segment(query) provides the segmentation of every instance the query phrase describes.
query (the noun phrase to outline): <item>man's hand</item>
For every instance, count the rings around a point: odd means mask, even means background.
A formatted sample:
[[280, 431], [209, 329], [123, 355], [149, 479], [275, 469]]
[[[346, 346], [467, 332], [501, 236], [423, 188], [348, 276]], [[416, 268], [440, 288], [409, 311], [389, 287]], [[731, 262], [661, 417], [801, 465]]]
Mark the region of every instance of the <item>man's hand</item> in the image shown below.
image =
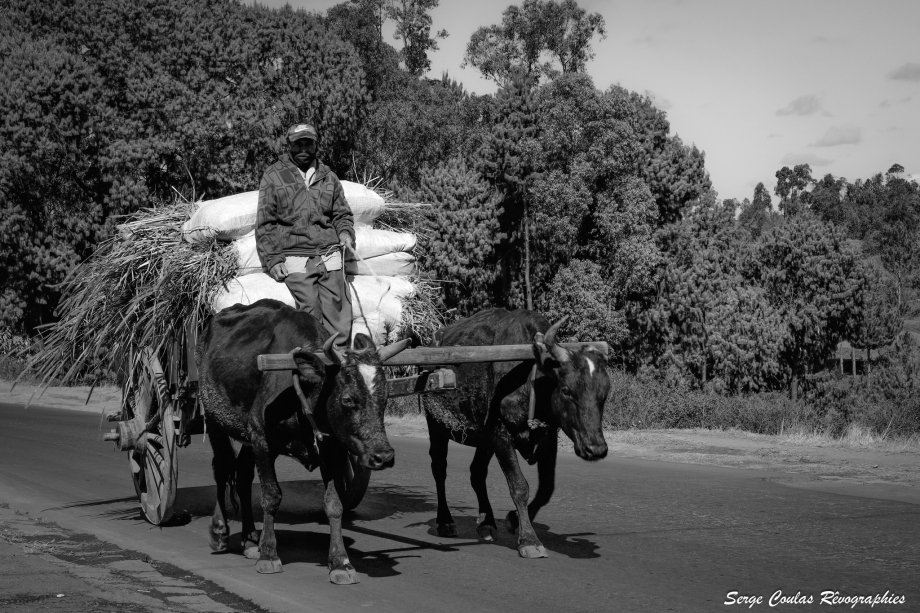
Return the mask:
[[354, 240], [350, 234], [346, 232], [342, 232], [338, 235], [341, 244], [347, 245], [353, 252], [355, 248], [355, 244]]
[[277, 282], [282, 282], [289, 273], [284, 262], [280, 262], [272, 267], [269, 273], [272, 278]]

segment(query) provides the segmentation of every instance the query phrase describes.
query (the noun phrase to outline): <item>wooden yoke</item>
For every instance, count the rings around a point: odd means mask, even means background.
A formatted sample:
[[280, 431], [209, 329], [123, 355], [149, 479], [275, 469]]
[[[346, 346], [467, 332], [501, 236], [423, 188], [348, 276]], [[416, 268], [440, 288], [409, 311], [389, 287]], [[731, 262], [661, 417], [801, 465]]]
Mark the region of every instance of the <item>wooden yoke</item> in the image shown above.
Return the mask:
[[[384, 362], [384, 366], [445, 366], [472, 363], [522, 361], [534, 359], [532, 344], [513, 345], [469, 346], [448, 346], [406, 349]], [[263, 354], [258, 357], [258, 367], [260, 371], [291, 370], [296, 368], [293, 358], [290, 354]], [[609, 355], [609, 345], [601, 340], [592, 342], [558, 343], [571, 351], [577, 351], [586, 346], [591, 346], [605, 356]], [[328, 365], [332, 363], [321, 353], [315, 354]]]

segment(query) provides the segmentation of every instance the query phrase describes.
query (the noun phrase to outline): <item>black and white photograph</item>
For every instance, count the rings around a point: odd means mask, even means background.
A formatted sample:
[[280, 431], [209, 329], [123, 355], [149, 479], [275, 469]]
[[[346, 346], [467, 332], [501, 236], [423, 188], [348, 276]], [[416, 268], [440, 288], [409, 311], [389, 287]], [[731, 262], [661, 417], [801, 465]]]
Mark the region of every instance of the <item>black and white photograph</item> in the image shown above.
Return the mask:
[[0, 613], [702, 613], [726, 611], [920, 611], [920, 2], [908, 0], [0, 0]]

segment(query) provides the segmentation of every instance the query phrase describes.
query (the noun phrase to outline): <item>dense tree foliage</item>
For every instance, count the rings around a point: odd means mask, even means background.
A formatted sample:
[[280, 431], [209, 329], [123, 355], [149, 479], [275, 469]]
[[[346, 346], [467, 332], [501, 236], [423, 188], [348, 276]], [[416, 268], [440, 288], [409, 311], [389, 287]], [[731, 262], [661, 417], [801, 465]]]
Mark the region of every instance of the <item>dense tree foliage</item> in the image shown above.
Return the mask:
[[682, 222], [668, 226], [657, 235], [664, 254], [656, 276], [657, 291], [651, 301], [633, 303], [630, 320], [636, 329], [636, 340], [631, 357], [636, 368], [655, 373], [666, 381], [709, 387], [719, 391], [756, 391], [774, 388], [780, 384], [781, 370], [779, 358], [782, 336], [782, 320], [775, 307], [766, 300], [764, 289], [745, 277], [745, 266], [752, 255], [745, 233], [736, 226], [733, 209], [720, 206], [701, 206]]
[[[678, 220], [690, 202], [697, 199], [712, 186], [704, 165], [704, 154], [694, 146], [686, 146], [677, 135], [669, 135], [670, 125], [664, 112], [656, 108], [650, 98], [631, 91], [629, 96], [635, 110], [634, 129], [641, 149], [636, 166], [639, 175], [649, 186], [658, 206], [660, 223], [667, 223]], [[625, 89], [613, 88], [625, 95]]]
[[359, 60], [352, 47], [326, 31], [321, 19], [306, 12], [246, 6], [230, 1], [166, 1], [144, 6], [122, 0], [49, 1], [41, 3], [13, 0], [6, 3], [0, 22], [4, 34], [0, 56], [0, 149], [5, 160], [0, 172], [0, 256], [5, 271], [0, 317], [5, 325], [27, 330], [50, 319], [57, 297], [53, 286], [110, 231], [114, 217], [180, 194], [213, 197], [255, 188], [263, 169], [278, 155], [285, 128], [296, 121], [311, 120], [320, 130], [324, 159], [337, 169], [346, 169], [367, 99]]
[[500, 85], [507, 85], [518, 71], [536, 79], [541, 77], [554, 78], [561, 74], [584, 72], [586, 65], [594, 56], [590, 43], [596, 34], [601, 40], [607, 36], [603, 17], [597, 13], [589, 14], [573, 0], [524, 0], [521, 6], [511, 5], [502, 13], [502, 24], [477, 28], [468, 43], [463, 65], [477, 68], [485, 78], [494, 80]]
[[460, 315], [469, 315], [479, 309], [496, 304], [496, 297], [493, 292], [498, 272], [494, 264], [496, 259], [495, 248], [504, 238], [499, 229], [497, 199], [496, 194], [476, 170], [468, 167], [462, 158], [455, 157], [433, 169], [424, 169], [420, 186], [411, 196], [419, 201], [439, 204], [432, 211], [430, 234], [422, 266], [444, 282], [445, 301], [448, 308], [457, 308]]
[[749, 274], [765, 291], [767, 300], [780, 314], [786, 327], [780, 357], [786, 368], [794, 398], [796, 386], [807, 373], [821, 369], [840, 341], [853, 335], [853, 327], [863, 308], [865, 278], [860, 268], [857, 254], [849, 247], [845, 235], [840, 229], [823, 223], [809, 214], [801, 214], [790, 218], [764, 235], [756, 247]]

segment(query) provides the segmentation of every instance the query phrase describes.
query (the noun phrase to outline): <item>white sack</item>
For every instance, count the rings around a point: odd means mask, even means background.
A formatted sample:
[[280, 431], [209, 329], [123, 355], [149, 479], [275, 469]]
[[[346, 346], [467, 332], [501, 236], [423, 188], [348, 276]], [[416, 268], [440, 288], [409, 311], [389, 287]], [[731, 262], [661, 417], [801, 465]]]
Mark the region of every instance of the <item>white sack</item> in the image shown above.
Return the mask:
[[[364, 227], [357, 227], [358, 238], [357, 251], [366, 262], [358, 261], [358, 275], [375, 275], [382, 276], [411, 275], [416, 271], [415, 258], [412, 254], [401, 251], [383, 253], [371, 256], [364, 253], [374, 253], [383, 249], [398, 249], [410, 245], [414, 247], [415, 239], [414, 235], [373, 229]], [[254, 232], [251, 232], [232, 242], [238, 256], [240, 268], [237, 274], [241, 276], [263, 272], [256, 248]]]
[[236, 276], [241, 276], [264, 272], [257, 252], [254, 231], [232, 242], [233, 247], [237, 254], [239, 259], [239, 270]]
[[[258, 203], [258, 190], [233, 195], [218, 199], [201, 202], [198, 208], [192, 216], [183, 226], [183, 235], [188, 242], [201, 242], [215, 236], [218, 240], [234, 240], [247, 234], [255, 229]], [[385, 203], [382, 197], [360, 184], [341, 180], [344, 195], [352, 211], [356, 224], [370, 225], [384, 211]]]
[[412, 254], [403, 252], [397, 252], [357, 261], [357, 275], [364, 275], [393, 276], [400, 275], [404, 276], [416, 274], [416, 269], [415, 258]]
[[259, 272], [234, 279], [228, 283], [227, 289], [216, 297], [212, 305], [213, 311], [218, 312], [236, 304], [248, 305], [264, 298], [273, 298], [295, 308], [295, 301], [284, 283], [278, 283], [265, 273]]
[[345, 198], [348, 202], [354, 216], [355, 224], [372, 225], [375, 219], [383, 213], [385, 208], [385, 201], [380, 195], [361, 184], [347, 181], [341, 181]]
[[400, 252], [410, 252], [416, 247], [417, 239], [415, 234], [377, 229], [367, 226], [357, 226], [355, 230], [356, 236], [356, 251], [360, 257], [366, 259], [388, 254]]
[[397, 341], [398, 322], [394, 322], [378, 312], [374, 312], [365, 317], [359, 317], [354, 320], [352, 327], [352, 339], [359, 333], [363, 333], [369, 335], [377, 345], [384, 345]]
[[401, 300], [410, 297], [414, 292], [414, 287], [407, 279], [399, 277], [373, 277], [360, 275], [353, 278], [353, 282], [348, 285], [351, 289], [352, 306], [355, 317], [368, 314], [375, 311], [379, 311], [398, 321], [401, 314]]
[[202, 202], [189, 220], [185, 222], [182, 229], [185, 240], [192, 243], [201, 242], [214, 237], [220, 240], [231, 240], [241, 237], [255, 229], [258, 198], [258, 191], [251, 191]]

